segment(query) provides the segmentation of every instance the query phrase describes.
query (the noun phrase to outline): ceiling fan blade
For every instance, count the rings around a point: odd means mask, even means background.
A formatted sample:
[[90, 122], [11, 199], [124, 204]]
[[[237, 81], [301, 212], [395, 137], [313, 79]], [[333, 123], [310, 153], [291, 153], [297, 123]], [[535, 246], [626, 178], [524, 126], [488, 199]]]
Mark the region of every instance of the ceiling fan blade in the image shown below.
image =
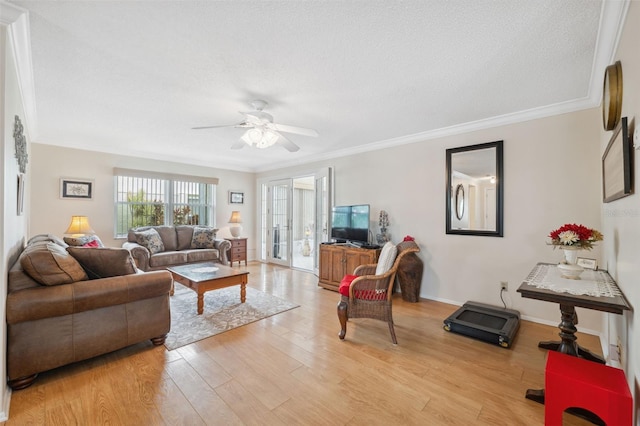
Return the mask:
[[252, 124], [245, 121], [236, 124], [226, 125], [208, 126], [194, 127], [191, 129], [196, 130], [204, 129], [221, 128], [229, 128], [227, 127], [242, 128], [253, 127], [253, 124]]
[[234, 150], [243, 148], [247, 144], [241, 139], [239, 139], [239, 140], [233, 143], [231, 147], [231, 149], [235, 149]]
[[280, 133], [278, 143], [281, 145], [290, 152], [295, 152], [299, 150], [300, 148], [295, 144], [283, 135], [281, 134]]
[[206, 129], [217, 128], [234, 127], [238, 125], [236, 124], [233, 124], [229, 125], [224, 125], [210, 126], [192, 127], [193, 131], [194, 130]]
[[269, 127], [271, 127], [275, 130], [281, 132], [291, 133], [298, 134], [306, 136], [315, 137], [319, 136], [317, 131], [310, 129], [281, 124], [272, 123]]

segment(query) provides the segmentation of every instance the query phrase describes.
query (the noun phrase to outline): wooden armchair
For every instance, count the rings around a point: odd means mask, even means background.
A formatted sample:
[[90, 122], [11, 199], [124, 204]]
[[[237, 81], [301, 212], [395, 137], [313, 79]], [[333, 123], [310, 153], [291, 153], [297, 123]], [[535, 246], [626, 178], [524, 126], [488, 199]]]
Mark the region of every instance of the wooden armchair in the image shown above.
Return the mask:
[[371, 318], [388, 322], [393, 344], [397, 344], [392, 315], [392, 296], [395, 277], [402, 257], [410, 253], [419, 252], [419, 246], [413, 241], [403, 241], [396, 246], [397, 254], [392, 267], [383, 274], [375, 275], [377, 264], [362, 265], [356, 268], [353, 275], [346, 275], [343, 279], [340, 287], [341, 299], [337, 307], [337, 312], [341, 327], [339, 335], [340, 339], [344, 339], [346, 334], [346, 323], [349, 318]]

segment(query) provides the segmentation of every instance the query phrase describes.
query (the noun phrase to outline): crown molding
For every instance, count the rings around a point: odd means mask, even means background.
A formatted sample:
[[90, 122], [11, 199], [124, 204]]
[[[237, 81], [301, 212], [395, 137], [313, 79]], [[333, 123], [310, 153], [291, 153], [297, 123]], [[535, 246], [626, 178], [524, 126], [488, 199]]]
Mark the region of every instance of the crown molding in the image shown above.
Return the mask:
[[35, 90], [35, 85], [33, 75], [33, 71], [30, 36], [29, 17], [28, 11], [6, 2], [0, 0], [0, 23], [7, 28], [7, 38], [12, 48], [18, 81], [19, 88], [22, 100], [25, 116], [24, 122], [31, 141], [37, 137], [37, 120]]
[[627, 14], [630, 4], [630, 0], [604, 0], [602, 5], [598, 33], [591, 76], [590, 86], [590, 97], [596, 105], [600, 105], [602, 99], [604, 74], [607, 66], [613, 63], [617, 50], [618, 44], [622, 34]]
[[324, 155], [316, 155], [286, 163], [281, 162], [262, 168], [256, 169], [255, 172], [263, 172], [310, 162], [321, 161], [393, 147], [461, 134], [533, 120], [582, 110], [597, 107], [598, 103], [589, 97], [556, 104], [474, 121], [399, 137], [332, 152]]
[[4, 1], [0, 1], [0, 24], [5, 25], [9, 25], [16, 21], [20, 16], [26, 12], [25, 10], [10, 3]]

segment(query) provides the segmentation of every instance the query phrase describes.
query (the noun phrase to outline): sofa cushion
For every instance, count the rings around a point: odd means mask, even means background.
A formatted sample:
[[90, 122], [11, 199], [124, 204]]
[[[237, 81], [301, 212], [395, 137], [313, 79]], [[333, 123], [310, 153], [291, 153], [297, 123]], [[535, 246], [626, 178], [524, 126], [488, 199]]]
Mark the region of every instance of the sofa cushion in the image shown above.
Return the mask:
[[150, 267], [154, 268], [163, 267], [174, 265], [182, 264], [187, 262], [187, 254], [183, 251], [173, 251], [169, 252], [162, 252], [150, 257], [149, 262]]
[[177, 236], [177, 250], [183, 250], [191, 248], [191, 243], [193, 235], [194, 226], [184, 225], [176, 225], [175, 228]]
[[185, 250], [184, 252], [187, 256], [187, 263], [193, 263], [211, 261], [218, 261], [220, 257], [219, 256], [219, 251], [216, 249], [194, 249], [190, 250]]
[[20, 256], [20, 265], [29, 276], [39, 283], [45, 285], [54, 285], [67, 284], [88, 279], [87, 275], [79, 262], [68, 253], [63, 246], [55, 243], [44, 241], [40, 241], [27, 246]]
[[178, 250], [178, 246], [177, 237], [175, 226], [167, 225], [163, 225], [161, 226], [155, 226], [153, 227], [159, 234], [162, 240], [164, 247], [164, 251], [171, 251]]
[[201, 227], [197, 226], [193, 228], [193, 234], [190, 247], [194, 249], [211, 249], [215, 248], [215, 241], [217, 229], [209, 227]]
[[74, 247], [68, 247], [67, 250], [82, 266], [90, 279], [94, 279], [133, 274], [137, 273], [137, 269], [129, 251], [121, 248], [96, 248]]
[[153, 227], [147, 230], [134, 232], [136, 238], [136, 242], [141, 245], [147, 248], [151, 254], [154, 254], [165, 251], [165, 247], [163, 242], [158, 232]]

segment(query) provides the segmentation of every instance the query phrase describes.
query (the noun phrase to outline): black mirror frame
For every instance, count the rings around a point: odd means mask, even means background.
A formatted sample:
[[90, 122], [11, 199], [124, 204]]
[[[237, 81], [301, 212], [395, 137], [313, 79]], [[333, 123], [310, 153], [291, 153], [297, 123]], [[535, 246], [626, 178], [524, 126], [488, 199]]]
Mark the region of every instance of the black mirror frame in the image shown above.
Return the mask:
[[[462, 147], [446, 149], [446, 234], [471, 235], [480, 236], [503, 237], [503, 231], [504, 227], [503, 218], [504, 196], [504, 181], [503, 158], [503, 141], [495, 141], [486, 143]], [[453, 229], [451, 227], [452, 213], [452, 200], [453, 194], [452, 181], [452, 154], [457, 153], [485, 149], [496, 148], [496, 231]]]

